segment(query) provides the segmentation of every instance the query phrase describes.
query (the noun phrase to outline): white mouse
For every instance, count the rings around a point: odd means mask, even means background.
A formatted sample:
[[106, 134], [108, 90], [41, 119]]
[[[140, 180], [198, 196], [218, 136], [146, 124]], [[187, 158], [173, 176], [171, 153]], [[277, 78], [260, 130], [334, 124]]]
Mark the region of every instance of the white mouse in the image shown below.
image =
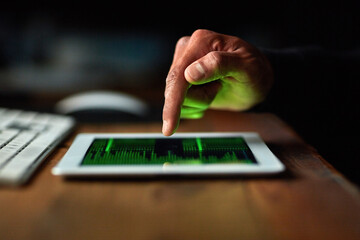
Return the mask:
[[131, 95], [123, 93], [112, 91], [89, 91], [75, 94], [67, 97], [57, 103], [55, 107], [56, 112], [63, 114], [71, 114], [83, 111], [92, 111], [103, 110], [108, 111], [121, 112], [131, 114], [136, 116], [143, 117], [147, 115], [149, 111], [149, 106], [143, 101]]

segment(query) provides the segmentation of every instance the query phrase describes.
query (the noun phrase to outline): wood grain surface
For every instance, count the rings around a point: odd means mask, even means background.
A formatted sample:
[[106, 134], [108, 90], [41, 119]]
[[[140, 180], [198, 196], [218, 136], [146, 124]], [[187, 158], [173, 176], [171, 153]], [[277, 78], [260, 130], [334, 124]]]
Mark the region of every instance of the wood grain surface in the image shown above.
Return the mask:
[[178, 132], [205, 131], [255, 131], [259, 133], [273, 152], [287, 166], [287, 171], [281, 175], [269, 177], [196, 178], [188, 179], [173, 178], [132, 180], [128, 179], [76, 179], [66, 180], [51, 174], [51, 168], [58, 162], [68, 149], [76, 133], [85, 132], [161, 132], [161, 122], [144, 123], [94, 124], [79, 125], [76, 132], [63, 143], [48, 159], [28, 185], [18, 188], [10, 188], [0, 187], [0, 240], [61, 239], [61, 240], [100, 239], [145, 239], [150, 240], [219, 239], [223, 240], [242, 239], [274, 239], [279, 240], [284, 239], [332, 239], [337, 240], [360, 239], [360, 197], [359, 190], [334, 169], [310, 146], [305, 143], [288, 125], [272, 114], [239, 113], [216, 111], [209, 111], [203, 119], [182, 121]]

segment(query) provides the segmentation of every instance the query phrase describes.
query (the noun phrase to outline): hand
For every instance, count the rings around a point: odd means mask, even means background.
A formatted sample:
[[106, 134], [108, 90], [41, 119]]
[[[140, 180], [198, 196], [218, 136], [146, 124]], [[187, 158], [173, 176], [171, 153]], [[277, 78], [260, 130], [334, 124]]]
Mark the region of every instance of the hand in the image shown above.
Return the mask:
[[270, 64], [266, 58], [259, 50], [243, 40], [233, 36], [225, 35], [206, 30], [197, 30], [190, 36], [183, 37], [178, 41], [176, 46], [172, 64], [166, 80], [165, 97], [165, 101], [163, 111], [163, 127], [162, 131], [165, 136], [169, 136], [174, 133], [179, 123], [179, 118], [201, 118], [207, 108], [233, 110], [240, 111], [249, 109], [258, 103], [263, 101], [271, 87], [273, 80], [273, 74]]

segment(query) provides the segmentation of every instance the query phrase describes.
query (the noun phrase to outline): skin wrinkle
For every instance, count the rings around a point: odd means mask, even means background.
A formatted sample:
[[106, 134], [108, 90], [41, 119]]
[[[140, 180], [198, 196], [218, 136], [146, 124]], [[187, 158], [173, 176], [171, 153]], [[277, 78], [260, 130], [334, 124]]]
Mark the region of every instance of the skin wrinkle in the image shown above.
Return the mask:
[[166, 79], [166, 85], [164, 95], [165, 99], [166, 98], [170, 97], [168, 95], [170, 91], [169, 89], [172, 89], [174, 86], [176, 80], [175, 77], [176, 79], [175, 69], [174, 69], [170, 71]]
[[220, 51], [224, 49], [224, 45], [227, 45], [223, 43], [225, 42], [224, 41], [221, 37], [220, 39], [217, 39], [213, 40], [212, 47], [215, 51]]
[[167, 79], [166, 77], [166, 83], [165, 92], [164, 94], [165, 98], [169, 98], [168, 94], [174, 89], [177, 83], [177, 79], [179, 75], [179, 73], [176, 67], [169, 72]]

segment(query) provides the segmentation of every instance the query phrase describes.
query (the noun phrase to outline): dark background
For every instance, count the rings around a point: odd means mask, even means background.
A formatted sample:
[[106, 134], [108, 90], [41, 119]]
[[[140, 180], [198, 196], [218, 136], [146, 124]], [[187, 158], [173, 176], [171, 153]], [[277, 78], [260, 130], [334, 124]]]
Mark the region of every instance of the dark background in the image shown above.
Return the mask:
[[[51, 111], [54, 102], [71, 93], [94, 89], [113, 89], [132, 92], [136, 89], [154, 90], [161, 100], [165, 80], [176, 42], [181, 36], [189, 35], [199, 27], [231, 35], [236, 35], [262, 49], [276, 49], [282, 54], [281, 61], [273, 62], [275, 73], [276, 87], [268, 101], [268, 106], [260, 107], [252, 111], [273, 111], [288, 122], [329, 161], [354, 181], [359, 183], [357, 167], [359, 159], [356, 151], [358, 140], [355, 125], [358, 121], [359, 61], [359, 4], [355, 1], [302, 1], [298, 0], [278, 1], [145, 1], [134, 1], [113, 2], [105, 1], [89, 3], [58, 1], [9, 4], [0, 8], [0, 104], [4, 107], [18, 107]], [[321, 47], [320, 51], [299, 58], [297, 54], [288, 56], [289, 48], [301, 53], [303, 48], [310, 46]]]

